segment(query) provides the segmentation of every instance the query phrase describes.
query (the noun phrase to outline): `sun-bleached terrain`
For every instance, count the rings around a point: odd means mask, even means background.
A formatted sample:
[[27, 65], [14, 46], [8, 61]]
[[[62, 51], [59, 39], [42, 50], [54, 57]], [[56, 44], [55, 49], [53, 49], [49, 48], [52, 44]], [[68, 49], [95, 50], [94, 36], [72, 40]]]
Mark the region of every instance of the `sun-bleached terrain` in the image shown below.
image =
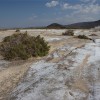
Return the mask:
[[[44, 37], [46, 41], [48, 41], [51, 46], [50, 53], [46, 56], [42, 58], [36, 59], [38, 60], [33, 60], [26, 62], [22, 62], [19, 66], [16, 64], [11, 65], [12, 63], [13, 62], [8, 62], [0, 60], [0, 62], [4, 63], [5, 64], [0, 64], [0, 78], [0, 82], [4, 83], [5, 85], [0, 84], [1, 89], [0, 92], [2, 95], [0, 100], [100, 100], [100, 31], [94, 32], [91, 30], [74, 30], [75, 35], [84, 34], [94, 40], [95, 41], [89, 40], [75, 38], [74, 36], [62, 36], [62, 33], [67, 30], [45, 30], [47, 29], [42, 30], [38, 29], [38, 30], [33, 29], [35, 30], [21, 30], [21, 32], [27, 31], [31, 35], [40, 35]], [[9, 30], [4, 32], [0, 32], [1, 35], [0, 40], [7, 35], [13, 34], [14, 30]], [[12, 90], [8, 93], [4, 92], [5, 89], [10, 89]], [[98, 36], [89, 36], [92, 34], [96, 34]], [[10, 65], [7, 63], [10, 63], [11, 66], [5, 67], [6, 65]], [[13, 79], [14, 81], [15, 79], [15, 84], [13, 85]], [[9, 81], [4, 81], [8, 78]], [[7, 87], [3, 87], [1, 86], [6, 86], [8, 83]], [[5, 77], [3, 76], [1, 75], [5, 75]], [[12, 81], [10, 84], [11, 79]], [[12, 72], [13, 69], [13, 74]], [[18, 74], [21, 73], [20, 75]], [[13, 88], [12, 88], [12, 84]]]

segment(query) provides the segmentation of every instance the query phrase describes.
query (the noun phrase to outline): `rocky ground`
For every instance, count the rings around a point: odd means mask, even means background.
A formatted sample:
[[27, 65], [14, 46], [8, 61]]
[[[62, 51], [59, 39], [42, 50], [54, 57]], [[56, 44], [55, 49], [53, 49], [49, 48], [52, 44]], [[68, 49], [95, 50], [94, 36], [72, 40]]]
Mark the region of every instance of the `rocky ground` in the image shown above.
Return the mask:
[[[34, 59], [30, 59], [26, 62], [24, 61], [8, 62], [1, 59], [0, 62], [1, 62], [0, 67], [0, 100], [100, 100], [100, 31], [94, 32], [91, 30], [75, 30], [75, 35], [84, 34], [88, 36], [93, 39], [94, 41], [90, 40], [78, 39], [72, 36], [64, 36], [60, 35], [66, 30], [27, 30], [31, 36], [32, 35], [37, 35], [39, 34], [45, 38], [45, 40], [49, 42], [49, 45], [51, 45], [51, 49], [49, 55], [46, 56], [46, 57]], [[9, 31], [5, 31], [0, 33], [1, 35], [0, 40], [1, 42], [2, 38], [13, 33], [15, 31], [10, 30]], [[97, 36], [89, 36], [91, 34], [97, 34]], [[27, 31], [25, 30], [21, 30], [22, 32]]]

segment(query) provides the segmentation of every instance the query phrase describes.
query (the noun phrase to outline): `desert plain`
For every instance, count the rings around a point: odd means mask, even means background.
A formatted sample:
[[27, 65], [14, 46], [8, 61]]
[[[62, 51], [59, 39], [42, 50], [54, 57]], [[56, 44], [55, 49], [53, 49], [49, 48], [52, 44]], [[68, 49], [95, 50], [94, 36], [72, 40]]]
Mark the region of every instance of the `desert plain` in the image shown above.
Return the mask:
[[[94, 29], [74, 29], [74, 32], [75, 36], [64, 36], [61, 34], [67, 30], [65, 29], [24, 29], [20, 30], [22, 33], [26, 31], [31, 35], [34, 36], [40, 35], [42, 37], [48, 42], [51, 47], [48, 55], [44, 57], [31, 58], [26, 61], [21, 60], [19, 61], [8, 61], [4, 60], [2, 56], [0, 56], [0, 100], [100, 100], [100, 48], [100, 32], [99, 30], [95, 31]], [[4, 37], [11, 35], [16, 32], [14, 31], [16, 30], [8, 30], [4, 31], [0, 31], [0, 43]], [[80, 39], [76, 38], [76, 36], [81, 34], [82, 36], [83, 34], [92, 39], [90, 40], [84, 39]], [[91, 34], [96, 34], [95, 36], [91, 36]]]

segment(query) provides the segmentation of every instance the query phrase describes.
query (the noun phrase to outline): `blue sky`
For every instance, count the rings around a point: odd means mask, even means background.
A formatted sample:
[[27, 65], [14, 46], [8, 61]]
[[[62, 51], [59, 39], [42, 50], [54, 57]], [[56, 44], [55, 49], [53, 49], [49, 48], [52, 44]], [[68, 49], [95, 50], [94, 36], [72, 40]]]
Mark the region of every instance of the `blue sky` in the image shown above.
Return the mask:
[[5, 27], [3, 28], [10, 27], [22, 27], [39, 26], [45, 26], [49, 24], [54, 23], [64, 24], [64, 25], [78, 22], [89, 21], [99, 20], [100, 18], [100, 0], [0, 0], [0, 27]]

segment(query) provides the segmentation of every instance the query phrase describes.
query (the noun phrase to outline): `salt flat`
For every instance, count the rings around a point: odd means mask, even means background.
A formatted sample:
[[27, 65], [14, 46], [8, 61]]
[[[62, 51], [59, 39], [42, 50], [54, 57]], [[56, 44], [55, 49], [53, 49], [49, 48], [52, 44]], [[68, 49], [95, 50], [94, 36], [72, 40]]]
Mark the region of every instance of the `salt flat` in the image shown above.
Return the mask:
[[[27, 29], [28, 33], [32, 35], [37, 35], [39, 34], [44, 37], [46, 41], [48, 41], [51, 46], [51, 49], [49, 55], [40, 59], [35, 62], [32, 62], [30, 66], [28, 67], [28, 71], [26, 72], [24, 77], [19, 81], [18, 85], [14, 87], [10, 93], [5, 100], [54, 100], [100, 100], [100, 52], [100, 41], [99, 32], [95, 33], [98, 35], [95, 39], [95, 43], [91, 40], [78, 39], [73, 37], [74, 36], [64, 36], [60, 35], [66, 30], [28, 30]], [[89, 30], [75, 30], [75, 35], [81, 34], [85, 34], [88, 36], [93, 33]], [[21, 30], [23, 32], [27, 30], [25, 30]], [[21, 66], [17, 68], [21, 70], [20, 68]]]
[[[100, 73], [98, 69], [100, 66], [100, 56], [98, 51], [100, 51], [100, 47], [99, 40], [95, 43], [88, 43], [81, 48], [75, 49], [72, 50], [72, 55], [67, 55], [67, 53], [63, 59], [63, 60], [53, 63], [51, 62], [47, 62], [46, 60], [42, 60], [38, 62], [32, 64], [29, 71], [28, 71], [27, 75], [23, 80], [13, 92], [12, 97], [16, 98], [14, 99], [17, 100], [33, 100], [34, 97], [34, 100], [75, 100], [94, 100], [95, 97], [95, 100], [100, 100], [99, 92], [100, 92], [99, 88], [100, 84], [100, 82], [99, 84], [100, 79], [99, 77]], [[54, 56], [53, 60], [54, 59], [57, 57], [60, 57], [58, 52], [58, 56]], [[65, 46], [61, 48], [64, 48], [68, 46]], [[67, 61], [71, 60], [70, 61], [70, 62]], [[73, 62], [72, 63], [72, 64], [69, 63]], [[76, 46], [75, 48], [77, 48]], [[59, 50], [61, 50], [60, 48]], [[92, 66], [93, 65], [95, 66]]]

